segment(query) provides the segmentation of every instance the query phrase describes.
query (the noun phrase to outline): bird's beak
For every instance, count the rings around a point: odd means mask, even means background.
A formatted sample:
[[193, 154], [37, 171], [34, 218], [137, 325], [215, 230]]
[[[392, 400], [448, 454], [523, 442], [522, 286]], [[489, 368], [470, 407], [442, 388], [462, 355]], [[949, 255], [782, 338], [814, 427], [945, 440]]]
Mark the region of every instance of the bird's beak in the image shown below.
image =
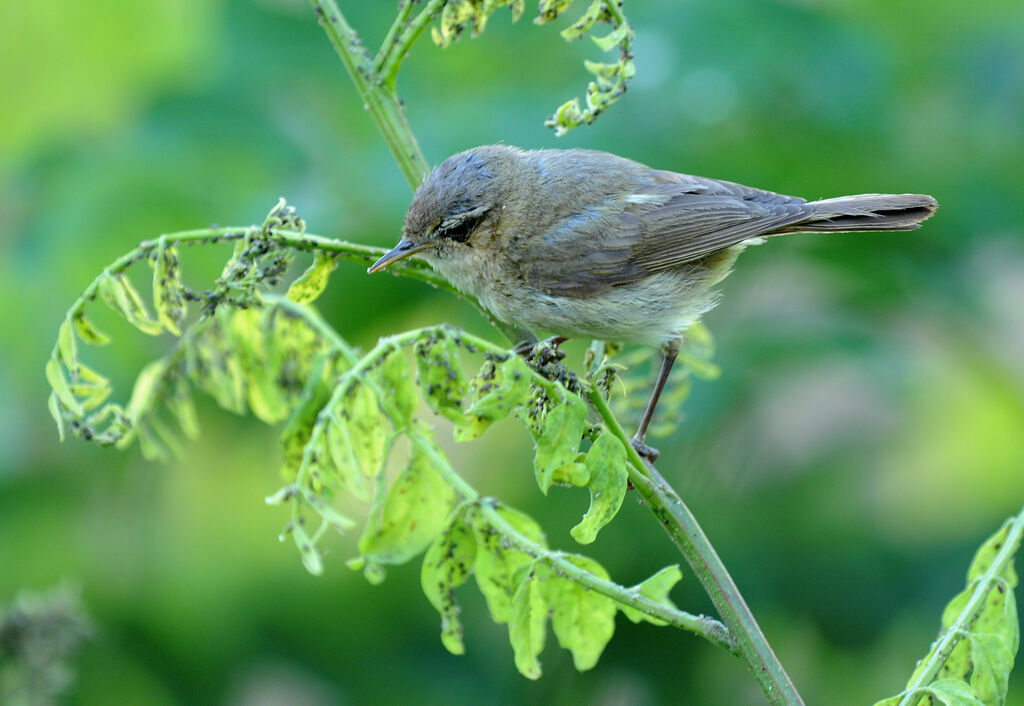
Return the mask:
[[393, 249], [386, 253], [374, 264], [368, 269], [368, 273], [374, 273], [383, 269], [393, 262], [406, 258], [413, 254], [430, 246], [429, 244], [416, 244], [409, 240], [403, 237], [400, 241]]

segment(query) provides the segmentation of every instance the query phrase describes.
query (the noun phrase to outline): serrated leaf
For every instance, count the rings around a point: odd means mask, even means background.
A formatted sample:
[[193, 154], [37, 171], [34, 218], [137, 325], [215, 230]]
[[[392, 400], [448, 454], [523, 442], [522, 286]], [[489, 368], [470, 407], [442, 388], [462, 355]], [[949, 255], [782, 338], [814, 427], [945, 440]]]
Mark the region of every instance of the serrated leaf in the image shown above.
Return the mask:
[[113, 275], [105, 272], [99, 280], [98, 291], [101, 298], [110, 308], [119, 313], [140, 331], [149, 335], [160, 335], [164, 329], [158, 321], [153, 320], [141, 298], [126, 276], [122, 274]]
[[547, 608], [544, 593], [538, 580], [528, 575], [516, 588], [511, 601], [511, 612], [509, 622], [509, 637], [514, 653], [515, 664], [519, 672], [531, 680], [541, 677], [541, 668], [538, 657], [543, 650], [546, 634]]
[[[631, 588], [629, 592], [635, 592], [653, 601], [675, 609], [675, 605], [668, 597], [669, 591], [683, 578], [679, 565], [672, 565], [662, 569], [641, 583]], [[659, 626], [668, 624], [664, 621], [625, 605], [618, 606], [630, 621], [637, 623], [646, 621]]]
[[547, 412], [543, 422], [541, 434], [537, 440], [534, 467], [537, 483], [543, 493], [547, 493], [553, 481], [555, 471], [568, 464], [575, 463], [585, 424], [587, 409], [585, 403], [574, 395], [568, 395], [565, 400]]
[[404, 353], [399, 349], [395, 349], [386, 356], [379, 366], [377, 378], [385, 408], [389, 413], [396, 428], [406, 427], [412, 423], [414, 413], [418, 404], [415, 386]]
[[466, 393], [466, 381], [460, 365], [458, 347], [452, 339], [442, 333], [439, 337], [418, 342], [415, 347], [419, 386], [424, 399], [434, 412], [455, 422], [459, 422], [463, 420], [462, 399]]
[[[553, 575], [544, 584], [545, 597], [552, 611], [552, 627], [560, 646], [572, 653], [575, 667], [580, 671], [585, 671], [595, 666], [603, 650], [613, 635], [616, 603], [608, 597], [591, 590], [577, 582]], [[595, 560], [579, 555], [567, 555], [566, 560], [605, 581], [609, 578], [607, 571]]]
[[622, 24], [617, 27], [610, 33], [603, 37], [591, 37], [595, 44], [603, 51], [608, 51], [617, 46], [629, 35], [630, 27], [626, 24]]
[[609, 523], [619, 511], [626, 493], [628, 480], [626, 452], [620, 441], [609, 433], [604, 433], [594, 442], [586, 457], [585, 466], [589, 476], [590, 506], [580, 523], [571, 529], [570, 533], [579, 543], [586, 544], [594, 541], [600, 529]]
[[456, 514], [445, 528], [435, 539], [426, 552], [421, 570], [421, 586], [428, 600], [441, 615], [441, 641], [451, 654], [464, 654], [465, 648], [462, 637], [463, 629], [458, 617], [459, 610], [455, 601], [454, 590], [468, 579], [476, 558], [476, 538], [470, 523], [465, 517], [468, 508]]
[[512, 355], [503, 361], [487, 361], [470, 383], [469, 406], [465, 411], [463, 420], [457, 423], [454, 431], [455, 441], [464, 442], [478, 437], [493, 423], [506, 417], [529, 397], [530, 389], [531, 371], [519, 356]]
[[185, 318], [186, 304], [177, 251], [165, 238], [161, 237], [158, 241], [153, 267], [153, 298], [158, 320], [166, 330], [177, 336], [181, 335], [180, 327]]
[[105, 345], [110, 342], [110, 338], [104, 333], [95, 327], [85, 316], [80, 310], [73, 319], [73, 323], [81, 339], [86, 343], [98, 346]]
[[305, 304], [314, 301], [325, 289], [330, 275], [337, 266], [338, 262], [337, 258], [320, 250], [314, 252], [313, 261], [300, 277], [293, 282], [289, 288], [286, 295], [288, 299], [301, 304]]
[[[498, 623], [508, 622], [511, 609], [511, 603], [517, 587], [514, 577], [517, 570], [532, 560], [529, 556], [508, 546], [501, 533], [480, 518], [473, 525], [476, 538], [477, 553], [474, 571], [477, 584], [487, 603], [492, 619]], [[546, 546], [544, 535], [539, 525], [529, 516], [505, 506], [499, 506], [496, 511], [514, 530], [533, 543]]]
[[455, 492], [434, 467], [418, 443], [414, 443], [408, 464], [399, 474], [371, 511], [366, 527], [358, 542], [359, 553], [376, 563], [402, 564], [422, 552], [434, 539], [443, 525], [454, 503]]

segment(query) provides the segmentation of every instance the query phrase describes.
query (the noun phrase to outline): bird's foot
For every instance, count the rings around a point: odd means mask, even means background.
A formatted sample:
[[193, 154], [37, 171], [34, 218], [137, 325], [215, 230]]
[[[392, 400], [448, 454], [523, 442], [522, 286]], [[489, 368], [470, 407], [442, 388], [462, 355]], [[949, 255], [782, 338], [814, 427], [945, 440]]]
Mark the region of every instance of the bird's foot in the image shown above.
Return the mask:
[[660, 454], [658, 450], [646, 444], [638, 438], [635, 437], [631, 439], [631, 444], [640, 456], [652, 464], [656, 461]]
[[569, 339], [563, 336], [554, 336], [539, 342], [524, 340], [519, 342], [512, 350], [519, 356], [527, 357], [536, 352], [544, 351], [546, 360], [561, 360], [566, 354], [557, 347], [562, 343]]

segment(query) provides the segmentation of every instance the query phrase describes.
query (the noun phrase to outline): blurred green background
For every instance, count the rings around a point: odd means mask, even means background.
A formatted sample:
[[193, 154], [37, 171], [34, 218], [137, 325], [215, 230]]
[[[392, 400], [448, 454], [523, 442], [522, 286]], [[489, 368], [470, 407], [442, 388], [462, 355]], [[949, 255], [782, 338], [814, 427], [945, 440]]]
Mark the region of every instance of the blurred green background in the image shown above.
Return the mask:
[[[415, 48], [399, 79], [410, 122], [430, 162], [486, 142], [606, 149], [659, 167], [723, 178], [813, 198], [874, 191], [931, 192], [943, 208], [917, 233], [788, 238], [747, 251], [707, 323], [717, 338], [721, 380], [697, 383], [678, 432], [660, 441], [662, 468], [701, 520], [808, 703], [865, 704], [899, 690], [935, 635], [942, 606], [960, 589], [972, 552], [1024, 499], [1024, 3], [935, 3], [928, 0], [652, 0], [626, 3], [636, 27], [637, 76], [630, 92], [596, 123], [557, 141], [541, 124], [545, 115], [585, 86], [582, 58], [601, 59], [589, 41], [566, 46], [555, 30], [496, 14], [483, 37], [440, 51], [426, 39]], [[46, 410], [43, 367], [64, 310], [105, 264], [141, 240], [176, 229], [257, 222], [281, 194], [297, 207], [313, 232], [384, 246], [394, 244], [410, 193], [307, 5], [297, 0], [94, 0], [93, 2], [0, 4], [0, 96], [0, 601], [65, 580], [79, 584], [97, 634], [80, 655], [71, 704], [448, 704], [453, 702], [575, 704], [760, 704], [760, 693], [740, 662], [685, 634], [618, 619], [616, 634], [595, 671], [579, 674], [549, 635], [542, 680], [530, 683], [515, 672], [504, 626], [493, 625], [474, 587], [462, 590], [468, 655], [451, 657], [438, 642], [438, 618], [419, 590], [418, 563], [392, 570], [379, 588], [344, 567], [354, 539], [335, 540], [323, 578], [307, 576], [293, 546], [275, 541], [286, 513], [262, 503], [278, 487], [276, 431], [204, 404], [202, 437], [181, 460], [163, 466], [74, 440], [61, 446]], [[467, 305], [424, 286], [341, 264], [319, 305], [342, 334], [362, 347], [395, 330], [447, 321], [485, 333], [488, 327]], [[586, 492], [558, 490], [543, 499], [532, 480], [528, 436], [508, 422], [477, 443], [450, 450], [473, 484], [542, 519], [552, 545], [574, 550], [568, 531], [587, 505]], [[679, 558], [645, 509], [629, 498], [620, 516], [587, 551], [629, 585]], [[124, 393], [138, 368], [168, 343], [124, 332], [96, 361]], [[341, 6], [371, 47], [382, 37], [396, 3], [341, 0]], [[200, 287], [228, 252], [189, 251], [185, 279]], [[673, 595], [682, 608], [711, 609], [690, 575]], [[1017, 668], [1008, 702], [1024, 704], [1024, 672]]]

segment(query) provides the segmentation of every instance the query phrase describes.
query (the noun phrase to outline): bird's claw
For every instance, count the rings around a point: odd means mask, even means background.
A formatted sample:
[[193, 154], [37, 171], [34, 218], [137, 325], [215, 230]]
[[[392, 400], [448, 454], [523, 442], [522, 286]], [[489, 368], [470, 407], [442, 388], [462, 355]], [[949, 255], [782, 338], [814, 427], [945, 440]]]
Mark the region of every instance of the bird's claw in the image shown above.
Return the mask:
[[640, 456], [652, 464], [656, 461], [660, 454], [658, 450], [648, 445], [634, 437], [631, 440], [631, 444]]

